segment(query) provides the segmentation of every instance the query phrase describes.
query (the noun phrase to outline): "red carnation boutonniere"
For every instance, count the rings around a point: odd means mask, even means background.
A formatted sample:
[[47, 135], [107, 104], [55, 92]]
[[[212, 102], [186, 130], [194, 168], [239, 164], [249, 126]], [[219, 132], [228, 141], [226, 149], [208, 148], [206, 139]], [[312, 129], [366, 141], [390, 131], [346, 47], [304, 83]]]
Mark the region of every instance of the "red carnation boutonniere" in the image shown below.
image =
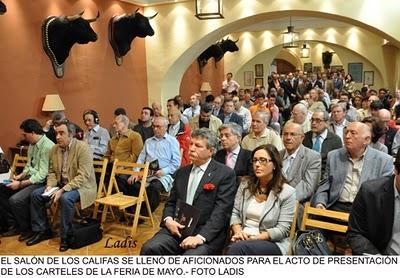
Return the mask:
[[206, 191], [211, 191], [215, 189], [215, 185], [211, 183], [207, 183], [203, 185], [203, 189]]

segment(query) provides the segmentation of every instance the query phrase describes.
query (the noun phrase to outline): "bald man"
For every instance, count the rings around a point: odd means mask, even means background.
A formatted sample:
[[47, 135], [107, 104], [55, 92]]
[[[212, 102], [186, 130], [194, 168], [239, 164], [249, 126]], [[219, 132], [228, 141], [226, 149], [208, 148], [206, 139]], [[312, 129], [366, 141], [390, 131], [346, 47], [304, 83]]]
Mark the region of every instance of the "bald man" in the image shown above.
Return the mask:
[[393, 168], [392, 157], [380, 151], [368, 147], [371, 140], [371, 132], [369, 128], [366, 124], [358, 122], [353, 122], [348, 125], [344, 135], [344, 147], [330, 152], [328, 154], [326, 170], [320, 185], [312, 199], [313, 206], [323, 209], [328, 209], [346, 212], [350, 212], [355, 197], [362, 183], [369, 180], [386, 176], [390, 176], [393, 172]]

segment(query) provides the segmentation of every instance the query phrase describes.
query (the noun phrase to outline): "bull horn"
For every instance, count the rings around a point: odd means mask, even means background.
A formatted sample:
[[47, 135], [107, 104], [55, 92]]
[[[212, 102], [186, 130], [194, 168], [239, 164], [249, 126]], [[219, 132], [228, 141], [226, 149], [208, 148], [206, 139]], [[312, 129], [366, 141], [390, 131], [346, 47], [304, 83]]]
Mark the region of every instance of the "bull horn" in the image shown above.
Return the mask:
[[100, 16], [99, 10], [98, 13], [96, 17], [92, 19], [87, 19], [88, 22], [93, 22], [97, 20]]
[[130, 14], [127, 14], [127, 16], [135, 17], [135, 15], [139, 10], [139, 8], [138, 8], [135, 10], [136, 11]]
[[84, 11], [83, 9], [83, 11], [77, 14], [72, 16], [68, 16], [66, 17], [68, 21], [72, 21], [77, 19], [81, 17], [83, 15]]
[[234, 40], [234, 43], [237, 43], [239, 39], [238, 38], [235, 42]]
[[157, 17], [158, 12], [157, 12], [152, 16], [146, 17], [150, 20], [153, 19], [156, 15]]

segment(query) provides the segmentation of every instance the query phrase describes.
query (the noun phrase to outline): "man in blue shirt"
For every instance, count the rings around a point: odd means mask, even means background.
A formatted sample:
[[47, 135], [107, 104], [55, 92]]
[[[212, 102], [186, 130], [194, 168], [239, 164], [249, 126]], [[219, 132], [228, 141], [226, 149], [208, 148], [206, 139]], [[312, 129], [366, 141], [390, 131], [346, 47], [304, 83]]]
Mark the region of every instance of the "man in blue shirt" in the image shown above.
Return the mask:
[[[172, 136], [167, 133], [168, 120], [163, 117], [155, 117], [153, 123], [154, 136], [146, 140], [143, 148], [136, 163], [141, 163], [158, 161], [158, 169], [154, 169], [154, 173], [146, 179], [148, 184], [146, 190], [152, 211], [154, 211], [158, 206], [160, 202], [160, 191], [169, 191], [172, 185], [172, 174], [177, 170], [180, 165], [180, 149], [179, 144], [175, 137]], [[140, 183], [137, 182], [139, 178], [135, 176], [128, 177], [128, 186], [127, 190], [129, 195], [137, 196], [140, 188]]]
[[93, 157], [95, 159], [102, 159], [107, 150], [108, 146], [108, 142], [110, 138], [108, 130], [107, 130], [99, 125], [100, 120], [97, 112], [89, 109], [83, 113], [83, 119], [86, 126], [88, 130], [84, 134], [84, 141], [88, 143], [92, 151]]

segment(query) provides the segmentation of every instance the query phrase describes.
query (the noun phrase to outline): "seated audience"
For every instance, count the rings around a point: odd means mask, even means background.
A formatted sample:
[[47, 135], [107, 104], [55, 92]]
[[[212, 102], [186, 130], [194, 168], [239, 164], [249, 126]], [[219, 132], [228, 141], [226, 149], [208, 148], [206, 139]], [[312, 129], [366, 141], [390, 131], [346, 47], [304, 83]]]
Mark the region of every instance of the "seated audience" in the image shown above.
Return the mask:
[[[114, 118], [119, 115], [123, 115], [127, 116], [126, 110], [124, 108], [120, 107], [114, 110]], [[116, 131], [114, 127], [114, 123], [113, 125], [112, 123], [108, 130], [109, 132], [109, 137], [112, 138], [115, 134], [116, 136]], [[134, 129], [135, 125], [136, 124], [131, 121], [130, 120], [128, 127], [130, 129]]]
[[[172, 136], [167, 133], [168, 120], [163, 117], [156, 117], [153, 122], [154, 136], [146, 140], [143, 148], [137, 160], [137, 163], [142, 163], [158, 161], [158, 169], [153, 169], [155, 173], [146, 179], [148, 184], [146, 190], [152, 211], [154, 211], [158, 206], [160, 202], [160, 192], [169, 192], [173, 180], [172, 175], [179, 167], [181, 163], [180, 158], [180, 149], [179, 144], [175, 137]], [[128, 187], [122, 190], [128, 195], [138, 196], [140, 187], [139, 177], [133, 176], [128, 177]]]
[[[229, 216], [232, 210], [235, 195], [237, 188], [235, 184], [235, 175], [232, 169], [211, 159], [217, 147], [218, 141], [214, 133], [207, 129], [199, 129], [192, 132], [190, 147], [190, 158], [193, 164], [181, 168], [176, 172], [174, 181], [170, 196], [166, 203], [162, 217], [161, 230], [151, 239], [144, 244], [141, 250], [141, 255], [208, 255], [217, 254], [221, 252], [226, 240], [229, 221]], [[198, 222], [193, 233], [185, 238], [182, 237], [182, 229], [185, 227], [175, 220], [178, 199], [183, 201], [199, 210], [200, 214]]]
[[87, 130], [84, 134], [83, 141], [87, 142], [92, 151], [93, 157], [95, 159], [102, 159], [106, 152], [108, 147], [108, 141], [110, 140], [109, 133], [107, 130], [99, 125], [100, 121], [99, 117], [97, 112], [93, 110], [88, 110], [83, 113], [83, 119], [86, 126]]
[[328, 124], [329, 116], [327, 112], [318, 110], [314, 112], [311, 118], [311, 131], [306, 133], [303, 141], [303, 145], [310, 149], [312, 149], [319, 153], [320, 153], [322, 162], [321, 165], [321, 177], [323, 177], [325, 172], [327, 157], [328, 153], [334, 149], [338, 149], [342, 147], [342, 143], [341, 138], [328, 130]]
[[184, 124], [182, 120], [180, 120], [181, 112], [176, 108], [174, 107], [168, 110], [168, 118], [169, 122], [168, 129], [168, 134], [176, 138], [179, 143], [180, 148], [181, 160], [181, 167], [188, 165], [190, 163], [189, 158], [189, 152], [190, 136], [191, 132], [190, 128], [188, 124]]
[[143, 147], [143, 143], [140, 134], [128, 128], [129, 120], [127, 116], [123, 115], [120, 115], [115, 118], [114, 122], [114, 126], [116, 131], [116, 135], [108, 141], [108, 148], [106, 153], [104, 157], [108, 159], [110, 163], [113, 163], [116, 158], [120, 161], [135, 162], [137, 159]]
[[339, 136], [343, 145], [344, 139], [344, 132], [346, 128], [349, 123], [346, 119], [346, 111], [345, 104], [340, 102], [331, 106], [331, 112], [332, 116], [328, 128], [331, 132]]
[[251, 132], [243, 138], [242, 145], [243, 148], [252, 151], [257, 147], [261, 145], [267, 144], [271, 144], [275, 146], [278, 150], [282, 150], [284, 147], [281, 139], [278, 133], [274, 130], [268, 127], [270, 120], [270, 113], [263, 111], [256, 111], [252, 117]]
[[232, 255], [287, 255], [289, 248], [289, 232], [295, 211], [296, 191], [291, 186], [287, 184], [282, 172], [282, 163], [278, 151], [274, 146], [269, 144], [257, 147], [252, 153], [254, 175], [247, 180], [242, 181], [236, 194], [234, 205], [231, 218], [231, 227], [233, 234], [231, 241], [233, 242], [229, 247], [227, 254]]
[[[61, 122], [66, 119], [64, 111], [56, 111], [52, 113], [52, 119], [47, 121], [44, 127], [43, 128], [44, 133], [48, 139], [52, 140], [55, 144], [57, 143], [56, 138], [56, 134], [54, 126], [59, 122]], [[76, 132], [74, 136], [76, 138], [79, 140], [83, 140], [83, 130], [77, 125], [73, 123], [75, 127]]]
[[153, 136], [154, 136], [152, 125], [154, 114], [154, 112], [152, 108], [148, 107], [143, 107], [142, 109], [141, 116], [139, 120], [139, 124], [138, 124], [132, 129], [135, 131], [139, 133], [141, 137], [143, 142], [144, 142], [149, 138]]
[[154, 112], [154, 117], [161, 117], [159, 116], [163, 117], [164, 115], [162, 113], [162, 108], [161, 104], [157, 102], [153, 102], [152, 104], [152, 108]]
[[[49, 154], [51, 149], [55, 144], [45, 136], [42, 127], [38, 121], [34, 119], [27, 119], [21, 123], [20, 127], [23, 139], [29, 142], [28, 155], [28, 161], [22, 172], [18, 175], [14, 173], [10, 183], [6, 186], [0, 185], [0, 213], [7, 223], [8, 229], [2, 236], [12, 236], [20, 234], [18, 240], [21, 241], [28, 239], [34, 234], [31, 229], [30, 208], [30, 194], [36, 189], [43, 187], [49, 168]], [[0, 227], [4, 229], [5, 227]]]
[[384, 133], [378, 140], [378, 141], [386, 146], [388, 150], [388, 154], [391, 155], [396, 155], [399, 147], [400, 147], [400, 134], [397, 129], [389, 126], [389, 123], [391, 119], [391, 116], [390, 111], [385, 109], [382, 109], [378, 111], [377, 116], [382, 123], [384, 124], [384, 128], [385, 132]]
[[183, 112], [182, 114], [187, 117], [187, 118], [189, 121], [194, 117], [200, 114], [200, 108], [199, 101], [197, 95], [196, 96], [195, 94], [190, 97], [190, 107], [186, 108]]
[[180, 119], [184, 124], [188, 124], [189, 122], [189, 121], [182, 113], [179, 108], [179, 103], [173, 98], [167, 100], [167, 109], [168, 113], [172, 108], [175, 108], [180, 111]]
[[224, 109], [222, 108], [223, 102], [223, 96], [218, 96], [214, 98], [213, 102], [212, 115], [216, 116], [216, 117], [220, 118], [220, 114], [221, 116], [224, 112]]
[[400, 224], [399, 220], [400, 208], [400, 153], [398, 153], [394, 164], [394, 174], [386, 177], [379, 177], [376, 179], [367, 181], [362, 184], [360, 189], [355, 198], [352, 209], [350, 213], [349, 226], [347, 233], [348, 241], [354, 255], [400, 255]]
[[[31, 209], [32, 229], [35, 234], [27, 242], [28, 246], [34, 245], [53, 236], [47, 217], [46, 206], [50, 200], [55, 203], [60, 202], [60, 235], [61, 241], [59, 250], [63, 252], [69, 249], [73, 231], [72, 222], [75, 211], [74, 206], [76, 202], [80, 201], [81, 209], [85, 209], [94, 203], [97, 194], [95, 176], [93, 165], [93, 159], [90, 148], [85, 142], [74, 139], [73, 135], [75, 131], [74, 125], [68, 121], [64, 121], [55, 126], [57, 144], [51, 150], [49, 172], [47, 178], [47, 183], [45, 187], [41, 187], [33, 191], [31, 195]], [[54, 187], [61, 188], [49, 197], [41, 195]]]
[[311, 130], [310, 122], [308, 119], [308, 112], [307, 108], [304, 104], [300, 102], [294, 106], [292, 112], [291, 111], [292, 117], [288, 122], [293, 122], [299, 124], [302, 128], [303, 133], [305, 133]]
[[224, 101], [224, 110], [223, 114], [220, 114], [219, 117], [220, 118], [222, 123], [230, 123], [232, 122], [238, 124], [242, 129], [243, 127], [243, 121], [242, 117], [235, 113], [234, 104], [232, 99], [231, 99]]
[[369, 147], [371, 139], [371, 132], [369, 128], [366, 124], [358, 122], [351, 122], [345, 131], [343, 148], [332, 151], [328, 154], [326, 170], [323, 178], [312, 200], [313, 206], [323, 209], [328, 209], [346, 212], [350, 212], [352, 204], [361, 184], [366, 181], [379, 177], [391, 175], [393, 170], [392, 158], [386, 154]]
[[388, 153], [388, 150], [386, 146], [380, 142], [379, 143], [379, 138], [380, 138], [384, 135], [385, 131], [385, 127], [383, 122], [381, 122], [378, 118], [370, 116], [368, 116], [361, 121], [366, 124], [370, 127], [372, 136], [370, 146], [375, 149], [376, 149], [385, 153]]
[[319, 182], [321, 170], [321, 157], [319, 153], [302, 145], [302, 142], [304, 138], [304, 134], [300, 125], [292, 122], [293, 123], [287, 122], [284, 127], [282, 136], [285, 149], [279, 152], [283, 163], [283, 174], [290, 185], [296, 189], [296, 198], [299, 202], [303, 203], [309, 200], [317, 188]]
[[203, 105], [202, 103], [200, 115], [195, 116], [189, 121], [191, 130], [193, 130], [201, 128], [207, 128], [214, 132], [216, 134], [218, 133], [218, 129], [222, 124], [221, 120], [217, 117], [213, 115], [212, 114], [212, 105], [208, 103], [204, 103]]
[[222, 125], [219, 129], [219, 136], [222, 148], [222, 149], [216, 152], [214, 159], [217, 161], [224, 164], [234, 170], [237, 178], [238, 184], [240, 183], [240, 177], [250, 175], [252, 172], [251, 151], [241, 148], [240, 143], [242, 136], [242, 128], [235, 123], [228, 123]]
[[244, 134], [247, 134], [249, 132], [251, 124], [251, 120], [252, 120], [250, 111], [242, 105], [241, 100], [240, 102], [239, 97], [236, 96], [232, 98], [234, 105], [235, 109], [235, 113], [242, 117], [243, 121], [243, 130]]

